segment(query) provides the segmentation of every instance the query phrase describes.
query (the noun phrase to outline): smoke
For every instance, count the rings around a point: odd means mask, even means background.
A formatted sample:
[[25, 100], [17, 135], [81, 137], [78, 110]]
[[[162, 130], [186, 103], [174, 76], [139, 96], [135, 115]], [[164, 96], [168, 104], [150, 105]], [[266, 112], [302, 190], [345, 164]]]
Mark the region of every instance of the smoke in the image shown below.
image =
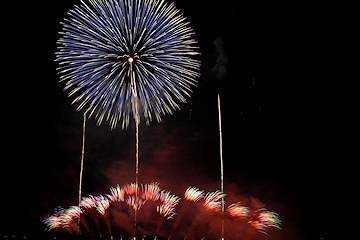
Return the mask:
[[227, 71], [227, 67], [228, 59], [225, 53], [223, 40], [219, 37], [218, 37], [214, 40], [213, 44], [215, 45], [216, 52], [218, 55], [216, 62], [216, 64], [211, 71], [215, 73], [217, 78], [220, 79], [221, 79], [226, 75]]

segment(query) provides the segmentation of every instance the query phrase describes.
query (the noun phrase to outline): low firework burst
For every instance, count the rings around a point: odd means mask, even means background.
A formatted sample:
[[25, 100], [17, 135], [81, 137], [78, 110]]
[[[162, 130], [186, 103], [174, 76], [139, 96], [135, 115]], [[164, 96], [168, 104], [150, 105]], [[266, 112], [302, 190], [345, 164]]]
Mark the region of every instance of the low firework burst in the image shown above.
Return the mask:
[[[152, 236], [157, 236], [164, 220], [170, 221], [175, 218], [168, 239], [170, 239], [180, 221], [182, 215], [188, 214], [185, 210], [187, 206], [191, 203], [196, 207], [202, 206], [207, 211], [200, 211], [191, 224], [187, 232], [186, 237], [191, 235], [195, 230], [197, 226], [202, 224], [202, 220], [206, 217], [211, 216], [216, 219], [225, 214], [229, 216], [228, 219], [232, 219], [236, 221], [243, 221], [261, 233], [268, 235], [268, 228], [275, 228], [281, 229], [281, 222], [277, 214], [264, 208], [252, 210], [241, 202], [237, 202], [230, 205], [224, 213], [220, 212], [221, 208], [221, 200], [226, 194], [218, 190], [214, 192], [205, 193], [197, 188], [190, 187], [185, 191], [184, 198], [184, 203], [180, 202], [180, 197], [171, 194], [169, 191], [161, 190], [158, 183], [143, 184], [140, 188], [135, 183], [129, 183], [122, 186], [118, 185], [114, 188], [110, 188], [110, 194], [95, 196], [83, 197], [79, 205], [64, 209], [60, 207], [56, 208], [53, 214], [45, 218], [44, 221], [48, 231], [56, 229], [63, 229], [68, 233], [82, 233], [79, 228], [76, 220], [80, 219], [80, 222], [89, 234], [92, 234], [83, 216], [87, 212], [91, 215], [95, 226], [98, 230], [100, 236], [102, 236], [101, 229], [101, 221], [105, 220], [110, 238], [112, 235], [111, 218], [108, 212], [113, 202], [119, 205], [118, 209], [121, 213], [120, 203], [125, 202], [132, 209], [139, 209], [148, 202], [153, 202], [157, 205], [153, 212], [158, 213], [161, 217], [157, 220], [156, 229]], [[180, 216], [176, 216], [176, 206], [181, 203]], [[152, 235], [148, 231], [145, 235]], [[205, 234], [208, 235], [211, 230]], [[98, 216], [94, 215], [98, 212]], [[136, 192], [138, 194], [136, 199]]]
[[245, 207], [242, 203], [243, 202], [236, 202], [238, 203], [231, 204], [228, 208], [227, 210], [232, 217], [240, 218], [245, 219], [248, 217], [250, 210], [250, 208], [249, 207]]
[[226, 196], [226, 194], [218, 190], [215, 192], [210, 192], [205, 195], [204, 200], [204, 207], [210, 211], [211, 212], [216, 212], [221, 210], [221, 199]]
[[186, 191], [184, 195], [185, 199], [188, 201], [198, 202], [200, 199], [204, 198], [204, 195], [202, 190], [201, 192], [198, 188], [190, 187], [186, 190]]

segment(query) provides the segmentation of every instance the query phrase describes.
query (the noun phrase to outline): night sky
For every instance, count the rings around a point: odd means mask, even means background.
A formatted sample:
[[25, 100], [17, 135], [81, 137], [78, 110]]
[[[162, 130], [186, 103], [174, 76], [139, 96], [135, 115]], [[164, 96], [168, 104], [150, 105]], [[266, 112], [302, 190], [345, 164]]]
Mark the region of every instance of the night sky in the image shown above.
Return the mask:
[[[357, 95], [353, 70], [355, 63], [354, 49], [356, 32], [354, 6], [342, 4], [308, 5], [299, 3], [273, 4], [246, 3], [224, 0], [212, 5], [207, 1], [176, 0], [175, 4], [190, 21], [200, 48], [202, 65], [198, 86], [186, 104], [180, 104], [181, 110], [163, 118], [161, 123], [152, 122], [149, 127], [142, 122], [140, 128], [140, 183], [158, 181], [161, 187], [181, 197], [188, 186], [195, 186], [208, 192], [220, 189], [220, 167], [217, 93], [221, 96], [225, 185], [227, 206], [241, 199], [258, 198], [270, 211], [279, 212], [283, 230], [274, 230], [270, 232], [274, 239], [331, 239], [338, 229], [344, 236], [352, 233], [351, 226], [346, 227], [340, 222], [347, 222], [355, 202], [355, 190], [352, 186], [356, 165], [348, 152], [356, 146], [354, 139], [358, 139], [353, 128], [357, 106], [353, 107]], [[60, 23], [77, 0], [68, 1], [20, 1], [4, 6], [4, 11], [12, 13], [3, 23], [5, 68], [3, 78], [2, 116], [6, 142], [3, 148], [1, 194], [3, 221], [0, 230], [0, 236], [15, 234], [41, 236], [45, 228], [41, 220], [60, 205], [66, 207], [77, 204], [82, 132], [82, 113], [76, 111], [59, 80], [54, 61]], [[111, 130], [106, 121], [99, 128], [92, 117], [87, 121], [83, 195], [107, 194], [110, 187], [135, 181], [135, 133], [134, 122], [125, 130]], [[269, 239], [260, 234], [259, 239]]]

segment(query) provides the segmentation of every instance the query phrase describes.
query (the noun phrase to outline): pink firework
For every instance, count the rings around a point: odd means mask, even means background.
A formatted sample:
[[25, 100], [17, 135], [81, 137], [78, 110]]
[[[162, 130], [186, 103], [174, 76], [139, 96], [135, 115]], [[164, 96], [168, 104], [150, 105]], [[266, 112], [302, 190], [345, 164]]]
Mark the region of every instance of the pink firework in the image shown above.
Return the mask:
[[281, 229], [280, 224], [281, 226], [281, 222], [279, 218], [278, 219], [278, 214], [274, 212], [268, 211], [264, 208], [263, 207], [262, 211], [259, 216], [259, 220], [268, 227], [274, 227], [280, 229]]
[[124, 201], [124, 198], [125, 192], [124, 188], [119, 186], [118, 184], [116, 188], [110, 188], [110, 190], [111, 194], [107, 194], [107, 196], [109, 199], [109, 200], [113, 202], [118, 201]]
[[145, 204], [146, 200], [144, 200], [137, 198], [134, 196], [128, 196], [125, 201], [128, 205], [133, 207], [135, 209], [133, 210], [138, 210]]
[[58, 228], [62, 226], [63, 225], [62, 220], [62, 213], [63, 215], [65, 211], [63, 208], [59, 207], [54, 210], [54, 214], [43, 219], [45, 220], [43, 221], [47, 227], [48, 232], [49, 231], [55, 228]]
[[83, 207], [87, 209], [95, 208], [96, 206], [96, 199], [92, 196], [91, 195], [88, 197], [83, 197], [79, 205], [81, 207]]
[[168, 204], [165, 204], [163, 203], [159, 206], [157, 206], [157, 212], [160, 212], [158, 213], [168, 219], [173, 218], [174, 215], [176, 215], [175, 210], [175, 208]]
[[278, 217], [278, 214], [274, 212], [268, 211], [267, 209], [263, 208], [262, 208], [255, 211], [255, 215], [257, 216], [257, 219], [252, 219], [247, 222], [260, 232], [264, 233], [268, 235], [266, 232], [269, 227], [273, 227], [277, 228], [281, 230], [280, 224], [281, 226], [281, 221]]
[[160, 190], [161, 190], [158, 183], [152, 183], [148, 184], [142, 185], [141, 190], [141, 197], [145, 200], [149, 200], [156, 201], [159, 199], [160, 195]]
[[209, 210], [212, 212], [216, 212], [221, 210], [221, 199], [227, 195], [218, 190], [215, 192], [211, 192], [207, 193], [205, 197], [204, 198], [204, 206]]
[[157, 206], [157, 211], [163, 216], [168, 219], [173, 218], [173, 217], [176, 213], [175, 212], [175, 205], [177, 205], [180, 200], [180, 199], [178, 196], [170, 194], [170, 191], [161, 191], [160, 197], [160, 201], [163, 203], [159, 206]]
[[172, 207], [173, 207], [179, 203], [180, 199], [179, 197], [175, 195], [171, 195], [169, 190], [168, 192], [167, 190], [167, 192], [163, 190], [164, 191], [161, 191], [160, 197], [160, 201], [167, 205], [168, 205]]
[[138, 184], [133, 183], [130, 183], [125, 185], [124, 184], [123, 188], [126, 194], [129, 195], [135, 195], [138, 191], [139, 193], [139, 189], [137, 185]]
[[99, 213], [104, 216], [106, 212], [106, 210], [110, 207], [110, 203], [108, 199], [101, 195], [100, 195], [96, 197], [95, 196], [96, 202], [96, 208]]
[[231, 216], [240, 218], [245, 219], [246, 219], [250, 212], [249, 207], [247, 207], [243, 206], [241, 202], [236, 202], [238, 203], [231, 204], [228, 208], [227, 210]]
[[203, 191], [201, 191], [197, 188], [191, 187], [189, 187], [186, 191], [184, 195], [185, 199], [188, 201], [198, 202], [201, 198], [205, 198], [204, 197]]
[[76, 218], [79, 218], [82, 213], [80, 207], [76, 206], [71, 206], [71, 207], [65, 210], [61, 217], [61, 220], [63, 224], [63, 227], [68, 227], [72, 220]]

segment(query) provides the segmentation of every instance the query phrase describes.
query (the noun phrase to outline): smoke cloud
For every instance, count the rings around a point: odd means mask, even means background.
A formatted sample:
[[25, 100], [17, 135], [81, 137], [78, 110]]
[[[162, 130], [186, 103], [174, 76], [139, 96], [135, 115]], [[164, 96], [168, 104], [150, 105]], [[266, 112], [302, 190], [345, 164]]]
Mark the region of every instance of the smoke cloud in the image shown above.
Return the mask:
[[215, 73], [217, 78], [220, 79], [224, 77], [226, 75], [227, 71], [227, 67], [228, 59], [225, 52], [223, 40], [219, 37], [218, 37], [214, 40], [213, 44], [215, 45], [216, 52], [218, 55], [216, 62], [216, 64], [211, 71]]

